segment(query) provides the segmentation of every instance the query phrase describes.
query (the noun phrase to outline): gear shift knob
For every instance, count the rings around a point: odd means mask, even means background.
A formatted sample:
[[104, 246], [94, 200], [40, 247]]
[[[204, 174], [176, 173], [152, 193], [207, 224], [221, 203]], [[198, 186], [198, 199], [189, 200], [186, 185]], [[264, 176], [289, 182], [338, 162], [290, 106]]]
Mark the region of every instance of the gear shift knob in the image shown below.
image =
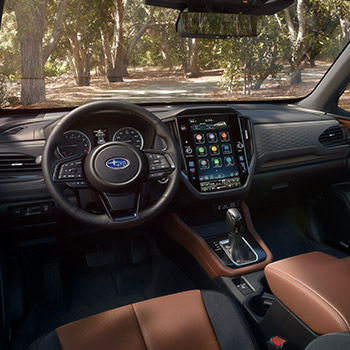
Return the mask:
[[220, 242], [223, 249], [229, 257], [233, 263], [239, 266], [255, 261], [256, 257], [256, 253], [252, 249], [242, 235], [241, 229], [242, 223], [242, 216], [238, 209], [234, 208], [229, 208], [226, 213], [226, 218], [228, 234], [228, 239]]
[[227, 210], [226, 215], [227, 228], [229, 235], [233, 236], [239, 234], [242, 222], [242, 216], [238, 209], [234, 208], [231, 208]]

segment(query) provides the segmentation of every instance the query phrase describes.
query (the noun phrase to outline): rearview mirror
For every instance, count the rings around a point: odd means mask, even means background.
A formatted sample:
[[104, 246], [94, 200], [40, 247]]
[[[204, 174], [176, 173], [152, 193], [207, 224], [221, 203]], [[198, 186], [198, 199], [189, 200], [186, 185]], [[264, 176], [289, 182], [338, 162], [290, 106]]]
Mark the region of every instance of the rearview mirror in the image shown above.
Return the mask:
[[218, 38], [223, 39], [233, 37], [249, 37], [258, 35], [258, 27], [260, 24], [260, 16], [252, 15], [246, 15], [226, 13], [213, 13], [191, 12], [181, 12], [178, 18], [176, 29], [178, 33], [181, 37], [202, 38]]

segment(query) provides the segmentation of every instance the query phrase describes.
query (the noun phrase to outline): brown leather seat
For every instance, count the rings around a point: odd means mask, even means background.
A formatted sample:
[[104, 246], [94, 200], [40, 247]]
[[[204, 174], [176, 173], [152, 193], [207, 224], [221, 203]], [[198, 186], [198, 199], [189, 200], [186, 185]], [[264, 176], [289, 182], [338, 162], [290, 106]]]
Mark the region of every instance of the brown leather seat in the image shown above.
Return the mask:
[[44, 350], [55, 350], [59, 349], [70, 350], [181, 350], [257, 349], [256, 344], [250, 331], [246, 325], [244, 319], [231, 300], [221, 293], [213, 291], [205, 291], [193, 290], [145, 301], [125, 306], [85, 318], [59, 327], [55, 331], [45, 335], [35, 342], [30, 349]]
[[282, 260], [269, 264], [265, 269], [265, 274], [269, 285], [274, 295], [308, 326], [317, 334], [325, 334], [333, 332], [350, 332], [350, 304], [349, 300], [350, 280], [350, 257], [341, 259], [319, 252], [312, 252]]

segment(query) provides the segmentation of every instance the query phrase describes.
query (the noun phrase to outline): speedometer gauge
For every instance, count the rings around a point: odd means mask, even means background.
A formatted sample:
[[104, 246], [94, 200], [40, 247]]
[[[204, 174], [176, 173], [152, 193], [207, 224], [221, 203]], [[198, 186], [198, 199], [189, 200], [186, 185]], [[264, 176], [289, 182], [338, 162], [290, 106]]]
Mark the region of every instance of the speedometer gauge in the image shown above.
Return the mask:
[[87, 135], [80, 131], [74, 130], [69, 130], [64, 133], [63, 139], [57, 148], [58, 153], [61, 157], [65, 157], [83, 155], [90, 153], [91, 149], [91, 144], [90, 140]]
[[144, 140], [140, 132], [137, 130], [131, 127], [125, 127], [116, 131], [114, 135], [113, 136], [113, 141], [116, 141], [128, 143], [134, 146], [139, 149], [142, 149], [144, 145]]

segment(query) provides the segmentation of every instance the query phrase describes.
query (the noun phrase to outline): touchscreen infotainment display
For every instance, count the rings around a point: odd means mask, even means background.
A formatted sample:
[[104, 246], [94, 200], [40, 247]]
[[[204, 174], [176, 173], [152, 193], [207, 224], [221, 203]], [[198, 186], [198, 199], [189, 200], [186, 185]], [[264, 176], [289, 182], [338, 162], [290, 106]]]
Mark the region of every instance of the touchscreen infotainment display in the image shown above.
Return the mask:
[[217, 115], [215, 116], [178, 118], [179, 128], [188, 173], [191, 181], [201, 192], [206, 192], [215, 191], [223, 189], [231, 189], [242, 185], [242, 177], [246, 172], [246, 167], [245, 160], [238, 121], [234, 116], [226, 115]]

